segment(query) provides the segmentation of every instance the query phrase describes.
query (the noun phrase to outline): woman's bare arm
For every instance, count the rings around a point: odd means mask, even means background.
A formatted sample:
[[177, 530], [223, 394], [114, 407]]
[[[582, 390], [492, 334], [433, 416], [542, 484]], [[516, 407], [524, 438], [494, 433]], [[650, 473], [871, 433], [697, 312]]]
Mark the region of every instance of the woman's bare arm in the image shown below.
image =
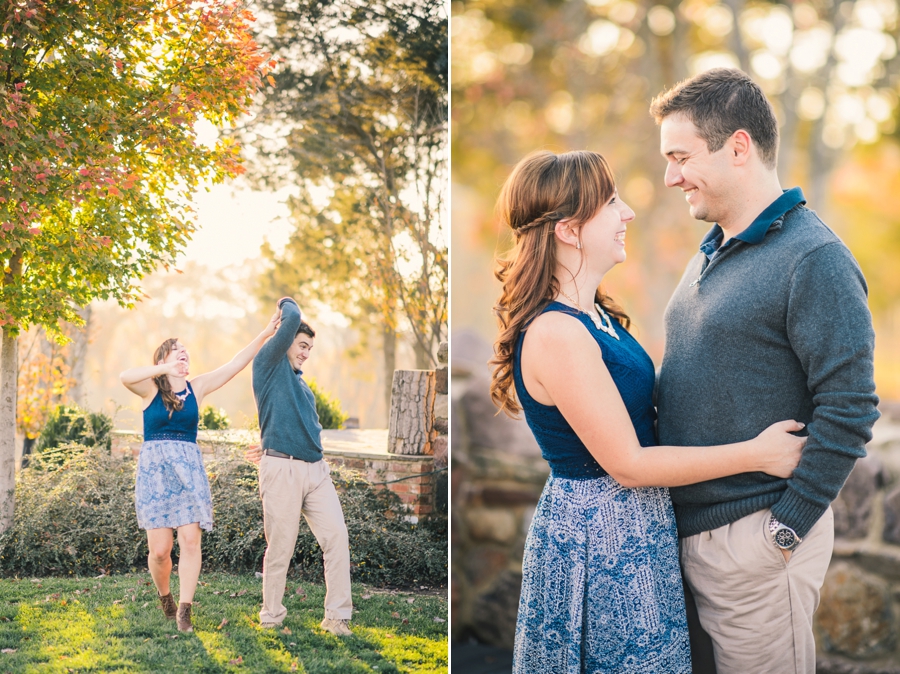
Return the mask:
[[597, 461], [613, 478], [626, 487], [657, 486], [679, 486], [746, 472], [761, 471], [781, 477], [789, 477], [799, 461], [805, 439], [789, 434], [804, 427], [796, 421], [783, 421], [770, 427], [754, 439], [732, 444], [707, 447], [641, 447], [622, 398], [602, 358], [600, 347], [577, 319], [558, 312], [547, 312], [534, 321], [527, 331], [522, 350], [523, 377], [530, 395], [540, 402], [556, 406]]

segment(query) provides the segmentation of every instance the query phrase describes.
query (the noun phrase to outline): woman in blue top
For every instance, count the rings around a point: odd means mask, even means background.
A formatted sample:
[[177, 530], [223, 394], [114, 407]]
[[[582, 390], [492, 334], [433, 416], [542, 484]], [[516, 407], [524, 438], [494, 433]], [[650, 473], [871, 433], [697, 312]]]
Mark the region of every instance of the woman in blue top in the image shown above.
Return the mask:
[[798, 463], [804, 440], [791, 434], [804, 426], [794, 421], [782, 421], [746, 442], [714, 447], [656, 447], [653, 400], [654, 364], [628, 331], [629, 317], [598, 289], [605, 273], [625, 260], [625, 232], [635, 213], [618, 197], [613, 176], [603, 156], [590, 152], [537, 152], [523, 159], [508, 178], [498, 202], [499, 217], [512, 229], [517, 245], [496, 272], [504, 287], [496, 309], [500, 327], [493, 360], [492, 399], [510, 417], [522, 410], [551, 470], [527, 537], [514, 654], [514, 673], [579, 674], [583, 672], [689, 673], [691, 666], [675, 522], [666, 488], [754, 470], [788, 478]]
[[[139, 526], [147, 531], [149, 552], [148, 565], [167, 619], [176, 619], [179, 631], [192, 632], [191, 607], [201, 567], [201, 529], [212, 530], [212, 508], [210, 490], [199, 447], [196, 443], [200, 406], [205, 396], [220, 388], [248, 365], [262, 345], [277, 329], [280, 312], [276, 312], [264, 330], [229, 362], [215, 370], [188, 380], [190, 360], [188, 350], [175, 338], [167, 339], [154, 353], [154, 366], [132, 368], [121, 373], [120, 379], [127, 388], [142, 398], [144, 437], [138, 461], [135, 498]], [[171, 553], [175, 528], [178, 532], [179, 552], [179, 603], [177, 607], [170, 591], [169, 582], [172, 566]]]

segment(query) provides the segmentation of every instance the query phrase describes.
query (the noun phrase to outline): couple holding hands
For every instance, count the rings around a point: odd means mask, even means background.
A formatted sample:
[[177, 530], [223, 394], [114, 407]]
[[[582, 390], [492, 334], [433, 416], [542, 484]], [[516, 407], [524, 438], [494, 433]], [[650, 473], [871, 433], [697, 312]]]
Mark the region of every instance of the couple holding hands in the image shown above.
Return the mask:
[[516, 674], [602, 672], [778, 674], [816, 671], [812, 620], [834, 545], [831, 505], [868, 441], [878, 414], [873, 375], [874, 336], [864, 277], [846, 246], [806, 205], [800, 188], [782, 189], [777, 175], [778, 127], [772, 107], [757, 84], [738, 69], [714, 69], [682, 82], [653, 100], [650, 111], [659, 125], [666, 186], [682, 188], [693, 217], [713, 224], [674, 292], [665, 314], [666, 345], [658, 378], [651, 359], [628, 332], [629, 317], [598, 289], [605, 273], [625, 260], [625, 232], [635, 215], [617, 193], [612, 171], [602, 156], [591, 152], [535, 153], [522, 160], [509, 176], [499, 199], [499, 214], [512, 230], [517, 244], [496, 272], [504, 287], [496, 308], [500, 326], [493, 362], [492, 398], [510, 416], [522, 410], [551, 470], [527, 536], [514, 654]]
[[[348, 626], [352, 613], [349, 542], [341, 506], [322, 452], [321, 433], [313, 392], [303, 379], [301, 368], [314, 345], [315, 331], [302, 320], [300, 309], [293, 299], [283, 297], [270, 321], [256, 338], [222, 367], [187, 381], [191, 361], [187, 349], [175, 338], [166, 340], [154, 353], [154, 365], [129, 369], [119, 375], [123, 385], [143, 399], [144, 436], [137, 467], [135, 502], [139, 526], [148, 532], [148, 566], [166, 618], [176, 620], [179, 631], [192, 632], [191, 608], [201, 566], [201, 530], [211, 530], [213, 515], [210, 490], [197, 439], [199, 408], [205, 396], [223, 386], [253, 360], [252, 385], [259, 416], [261, 446], [246, 452], [246, 459], [259, 464], [259, 481], [267, 545], [263, 565], [263, 604], [259, 617], [262, 629], [280, 626], [287, 612], [282, 602], [287, 573], [303, 515], [324, 553], [326, 588], [324, 630], [343, 637], [352, 634]], [[179, 604], [175, 602], [170, 589], [171, 553], [175, 529], [179, 545]]]

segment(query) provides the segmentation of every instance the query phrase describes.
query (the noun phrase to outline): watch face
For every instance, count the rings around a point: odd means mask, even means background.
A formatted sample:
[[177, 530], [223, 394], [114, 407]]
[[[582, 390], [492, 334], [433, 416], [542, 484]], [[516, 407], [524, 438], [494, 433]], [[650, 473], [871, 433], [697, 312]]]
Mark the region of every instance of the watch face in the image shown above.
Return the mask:
[[781, 528], [774, 533], [774, 540], [777, 546], [783, 549], [790, 549], [796, 544], [796, 534], [789, 529], [785, 528]]

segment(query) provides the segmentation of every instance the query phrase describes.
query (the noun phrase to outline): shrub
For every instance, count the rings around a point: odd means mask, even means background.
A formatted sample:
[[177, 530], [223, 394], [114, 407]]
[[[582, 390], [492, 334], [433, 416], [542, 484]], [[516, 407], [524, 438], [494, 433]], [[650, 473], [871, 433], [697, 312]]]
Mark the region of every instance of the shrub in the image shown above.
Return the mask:
[[[102, 449], [72, 446], [61, 467], [40, 456], [18, 475], [14, 526], [0, 537], [0, 571], [5, 575], [77, 575], [146, 569], [146, 533], [137, 527], [133, 498], [136, 463], [132, 459], [115, 456]], [[399, 510], [399, 499], [391, 492], [374, 488], [355, 474], [334, 468], [331, 474], [338, 489], [348, 529], [354, 578], [368, 583], [397, 586], [445, 584], [448, 575], [446, 517], [435, 517], [417, 526], [392, 515]], [[261, 571], [265, 542], [256, 468], [242, 459], [243, 448], [238, 448], [232, 457], [214, 461], [207, 466], [214, 508], [214, 528], [203, 539], [203, 571]], [[323, 571], [321, 551], [306, 524], [302, 522], [293, 560], [295, 572], [306, 578], [320, 579]]]
[[231, 424], [230, 420], [223, 408], [216, 409], [210, 405], [206, 405], [200, 412], [199, 419], [199, 429], [204, 430], [224, 430], [229, 428]]
[[349, 416], [341, 410], [340, 401], [330, 395], [320, 388], [315, 379], [309, 379], [308, 383], [315, 397], [317, 411], [320, 423], [324, 429], [340, 429]]
[[110, 454], [105, 448], [65, 445], [66, 455], [36, 454], [28, 468], [21, 470], [17, 478], [14, 526], [0, 538], [0, 569], [5, 574], [49, 575], [94, 574], [100, 571], [127, 571], [136, 566], [146, 567], [146, 535], [138, 528], [134, 510], [134, 483], [135, 461]]
[[51, 462], [59, 465], [66, 460], [71, 446], [90, 447], [102, 447], [109, 451], [111, 446], [111, 432], [113, 428], [113, 419], [107, 415], [88, 411], [73, 405], [59, 405], [53, 411], [43, 429], [35, 447], [35, 453], [44, 454], [44, 463]]

